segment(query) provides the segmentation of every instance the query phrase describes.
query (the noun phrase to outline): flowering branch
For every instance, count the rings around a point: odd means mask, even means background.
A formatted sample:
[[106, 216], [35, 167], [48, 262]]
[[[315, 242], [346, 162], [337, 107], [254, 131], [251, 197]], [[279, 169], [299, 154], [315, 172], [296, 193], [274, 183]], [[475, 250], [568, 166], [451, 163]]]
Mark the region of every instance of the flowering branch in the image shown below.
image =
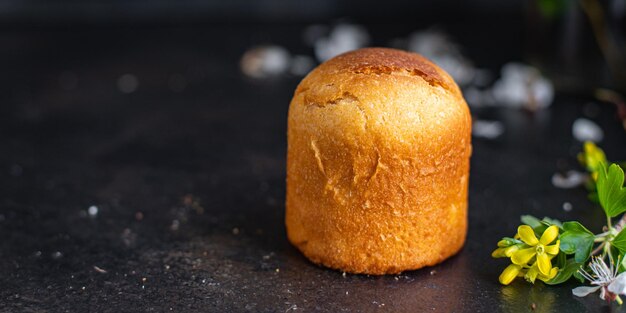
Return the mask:
[[[589, 172], [591, 178], [587, 185], [592, 200], [600, 204], [606, 214], [607, 224], [603, 229], [603, 233], [594, 234], [577, 221], [563, 222], [548, 218], [541, 220], [531, 216], [522, 216], [522, 224], [513, 238], [506, 237], [498, 242], [498, 248], [491, 253], [493, 258], [510, 258], [511, 263], [502, 273], [499, 278], [500, 283], [508, 286], [516, 277], [523, 277], [532, 284], [538, 279], [549, 285], [560, 284], [574, 277], [583, 282], [588, 281], [594, 286], [588, 287], [582, 286], [573, 290], [574, 295], [585, 296], [600, 289], [600, 298], [622, 304], [621, 295], [626, 295], [626, 274], [622, 273], [626, 268], [621, 262], [626, 254], [626, 215], [622, 216], [614, 225], [612, 219], [626, 212], [626, 188], [624, 188], [624, 173], [621, 167], [616, 164], [609, 164], [603, 151], [592, 143], [588, 142], [584, 146], [584, 152], [579, 155], [579, 159]], [[600, 244], [594, 249], [594, 244]]]

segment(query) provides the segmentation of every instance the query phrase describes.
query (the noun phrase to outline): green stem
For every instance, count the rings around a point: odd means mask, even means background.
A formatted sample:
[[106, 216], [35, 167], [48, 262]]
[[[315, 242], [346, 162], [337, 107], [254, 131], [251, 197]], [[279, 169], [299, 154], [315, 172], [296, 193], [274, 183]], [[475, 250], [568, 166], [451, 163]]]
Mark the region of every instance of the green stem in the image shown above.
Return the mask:
[[592, 251], [590, 255], [595, 255], [601, 251], [604, 247], [605, 246], [605, 242], [604, 242], [601, 244]]
[[619, 295], [617, 295], [615, 299], [619, 305], [622, 305], [623, 302]]

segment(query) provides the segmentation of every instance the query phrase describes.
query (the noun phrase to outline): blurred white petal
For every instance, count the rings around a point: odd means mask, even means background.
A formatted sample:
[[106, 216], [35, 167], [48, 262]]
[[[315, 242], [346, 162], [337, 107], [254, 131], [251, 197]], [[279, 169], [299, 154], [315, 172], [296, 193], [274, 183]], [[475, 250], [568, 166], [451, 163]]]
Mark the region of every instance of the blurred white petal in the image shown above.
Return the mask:
[[608, 289], [611, 293], [626, 295], [626, 272], [619, 274], [611, 284], [609, 284]]
[[598, 286], [590, 287], [588, 286], [579, 286], [581, 287], [574, 288], [572, 291], [572, 293], [576, 296], [580, 297], [584, 297], [596, 291], [602, 287]]

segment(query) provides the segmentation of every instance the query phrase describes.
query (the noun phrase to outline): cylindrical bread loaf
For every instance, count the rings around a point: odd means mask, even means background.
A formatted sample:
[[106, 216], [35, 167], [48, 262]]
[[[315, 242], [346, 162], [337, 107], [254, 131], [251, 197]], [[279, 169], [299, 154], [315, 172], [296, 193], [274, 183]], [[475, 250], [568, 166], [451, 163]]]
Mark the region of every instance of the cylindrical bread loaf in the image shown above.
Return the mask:
[[312, 262], [346, 272], [378, 275], [398, 273], [436, 264], [458, 252], [464, 244], [467, 227], [467, 199], [471, 142], [471, 115], [458, 87], [447, 73], [420, 55], [387, 48], [368, 48], [345, 53], [320, 65], [304, 78], [297, 88], [290, 104], [288, 119], [286, 226], [289, 240]]

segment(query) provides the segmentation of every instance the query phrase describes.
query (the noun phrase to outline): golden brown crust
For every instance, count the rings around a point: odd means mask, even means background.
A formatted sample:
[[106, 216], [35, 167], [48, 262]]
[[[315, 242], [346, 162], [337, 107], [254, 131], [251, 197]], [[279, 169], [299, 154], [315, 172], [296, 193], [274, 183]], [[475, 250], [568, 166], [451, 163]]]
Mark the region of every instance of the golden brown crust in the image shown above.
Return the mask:
[[408, 52], [394, 49], [384, 48], [365, 48], [358, 50], [358, 53], [350, 52], [340, 55], [320, 65], [316, 70], [320, 72], [332, 73], [333, 72], [351, 72], [355, 74], [372, 74], [376, 75], [398, 73], [403, 73], [420, 77], [432, 85], [437, 85], [454, 92], [458, 92], [458, 88], [450, 76], [427, 59], [418, 54]]
[[374, 48], [355, 51], [334, 58], [316, 68], [300, 84], [290, 105], [288, 123], [286, 226], [289, 240], [313, 262], [352, 273], [389, 274], [436, 264], [457, 252], [463, 246], [467, 225], [467, 189], [469, 170], [471, 116], [458, 88], [446, 73], [420, 55], [389, 49]]

